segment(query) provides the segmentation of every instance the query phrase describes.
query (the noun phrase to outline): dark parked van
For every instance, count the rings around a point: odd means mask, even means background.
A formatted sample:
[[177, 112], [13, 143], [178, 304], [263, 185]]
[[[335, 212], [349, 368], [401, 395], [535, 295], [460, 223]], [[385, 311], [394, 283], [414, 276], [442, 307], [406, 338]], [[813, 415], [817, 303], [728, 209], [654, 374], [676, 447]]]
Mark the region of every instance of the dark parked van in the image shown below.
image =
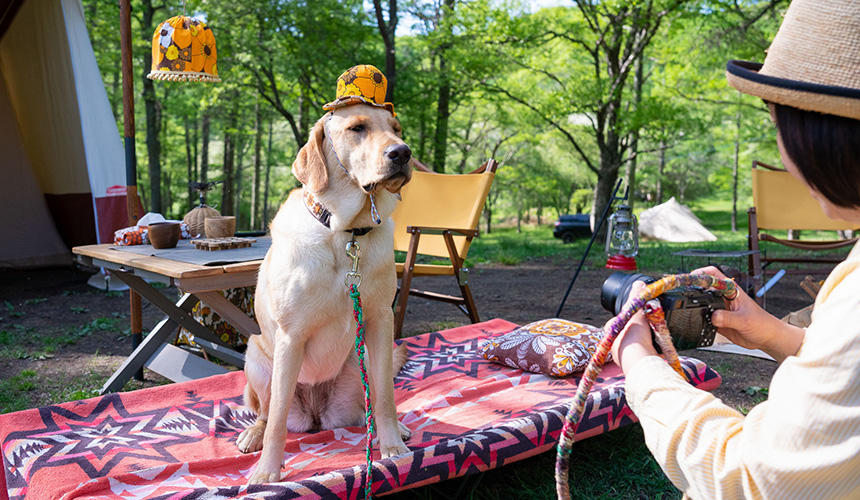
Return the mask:
[[590, 237], [592, 233], [590, 225], [590, 216], [587, 214], [566, 214], [561, 216], [555, 223], [553, 234], [555, 238], [560, 238], [565, 243], [569, 243], [580, 237]]

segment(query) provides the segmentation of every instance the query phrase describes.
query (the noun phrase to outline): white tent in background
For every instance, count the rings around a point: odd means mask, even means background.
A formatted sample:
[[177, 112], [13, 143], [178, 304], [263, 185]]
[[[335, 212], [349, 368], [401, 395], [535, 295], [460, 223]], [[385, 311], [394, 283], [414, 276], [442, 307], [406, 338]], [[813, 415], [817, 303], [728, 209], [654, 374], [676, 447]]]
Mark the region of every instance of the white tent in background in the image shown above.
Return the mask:
[[689, 208], [680, 204], [673, 197], [666, 202], [643, 211], [639, 216], [639, 232], [641, 237], [664, 241], [677, 242], [716, 241], [716, 236], [703, 226], [700, 221]]
[[112, 241], [113, 230], [126, 226], [125, 175], [123, 148], [89, 38], [80, 0], [13, 0], [0, 10], [0, 174], [0, 242], [0, 268], [17, 268], [69, 264], [71, 260], [70, 246]]

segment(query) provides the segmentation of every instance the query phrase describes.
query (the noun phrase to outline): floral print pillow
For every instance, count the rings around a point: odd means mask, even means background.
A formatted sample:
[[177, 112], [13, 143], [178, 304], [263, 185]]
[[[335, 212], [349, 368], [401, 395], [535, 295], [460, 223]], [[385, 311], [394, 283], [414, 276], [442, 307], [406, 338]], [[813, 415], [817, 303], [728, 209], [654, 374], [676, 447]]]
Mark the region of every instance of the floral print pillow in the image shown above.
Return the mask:
[[603, 330], [593, 326], [556, 318], [533, 322], [502, 335], [485, 339], [479, 346], [479, 351], [485, 359], [512, 367], [535, 373], [540, 373], [556, 377], [563, 377], [584, 370], [590, 358], [595, 351], [603, 336]]

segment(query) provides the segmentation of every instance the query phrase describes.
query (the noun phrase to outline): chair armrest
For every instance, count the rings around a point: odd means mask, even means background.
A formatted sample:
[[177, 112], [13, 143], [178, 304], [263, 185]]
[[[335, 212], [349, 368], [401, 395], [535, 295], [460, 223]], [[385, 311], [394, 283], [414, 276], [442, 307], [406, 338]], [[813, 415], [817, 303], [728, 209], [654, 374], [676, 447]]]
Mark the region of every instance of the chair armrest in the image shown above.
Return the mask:
[[832, 241], [808, 241], [804, 242], [777, 238], [771, 235], [764, 233], [759, 233], [759, 240], [777, 243], [793, 248], [807, 250], [825, 250], [842, 248], [848, 246], [853, 245], [858, 241], [857, 237], [851, 239]]
[[469, 174], [479, 174], [484, 173], [488, 171], [494, 174], [499, 164], [492, 158], [490, 158], [478, 168], [468, 173]]
[[758, 167], [761, 167], [767, 170], [774, 171], [780, 171], [784, 172], [787, 171], [783, 168], [774, 166], [754, 159], [752, 167], [754, 169]]
[[406, 232], [414, 234], [415, 233], [438, 235], [441, 235], [447, 232], [450, 233], [458, 233], [461, 235], [469, 237], [475, 237], [479, 235], [479, 230], [475, 229], [446, 228], [422, 226], [410, 226], [412, 225], [406, 227]]
[[432, 173], [434, 171], [414, 156], [410, 158], [410, 162], [416, 170], [424, 172]]

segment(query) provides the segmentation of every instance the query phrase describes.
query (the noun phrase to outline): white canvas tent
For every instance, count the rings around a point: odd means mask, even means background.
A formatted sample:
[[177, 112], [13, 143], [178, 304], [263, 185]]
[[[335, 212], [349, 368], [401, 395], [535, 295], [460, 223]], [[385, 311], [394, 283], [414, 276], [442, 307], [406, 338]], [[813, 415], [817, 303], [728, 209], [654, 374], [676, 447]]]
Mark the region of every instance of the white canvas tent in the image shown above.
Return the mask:
[[0, 268], [18, 268], [70, 264], [70, 247], [82, 244], [110, 242], [115, 229], [126, 226], [125, 170], [122, 144], [91, 45], [80, 0], [12, 0], [0, 13], [0, 174]]
[[664, 203], [650, 208], [642, 212], [639, 217], [639, 230], [642, 237], [661, 241], [680, 242], [715, 241], [717, 237], [707, 229], [688, 207], [682, 205], [673, 198]]

